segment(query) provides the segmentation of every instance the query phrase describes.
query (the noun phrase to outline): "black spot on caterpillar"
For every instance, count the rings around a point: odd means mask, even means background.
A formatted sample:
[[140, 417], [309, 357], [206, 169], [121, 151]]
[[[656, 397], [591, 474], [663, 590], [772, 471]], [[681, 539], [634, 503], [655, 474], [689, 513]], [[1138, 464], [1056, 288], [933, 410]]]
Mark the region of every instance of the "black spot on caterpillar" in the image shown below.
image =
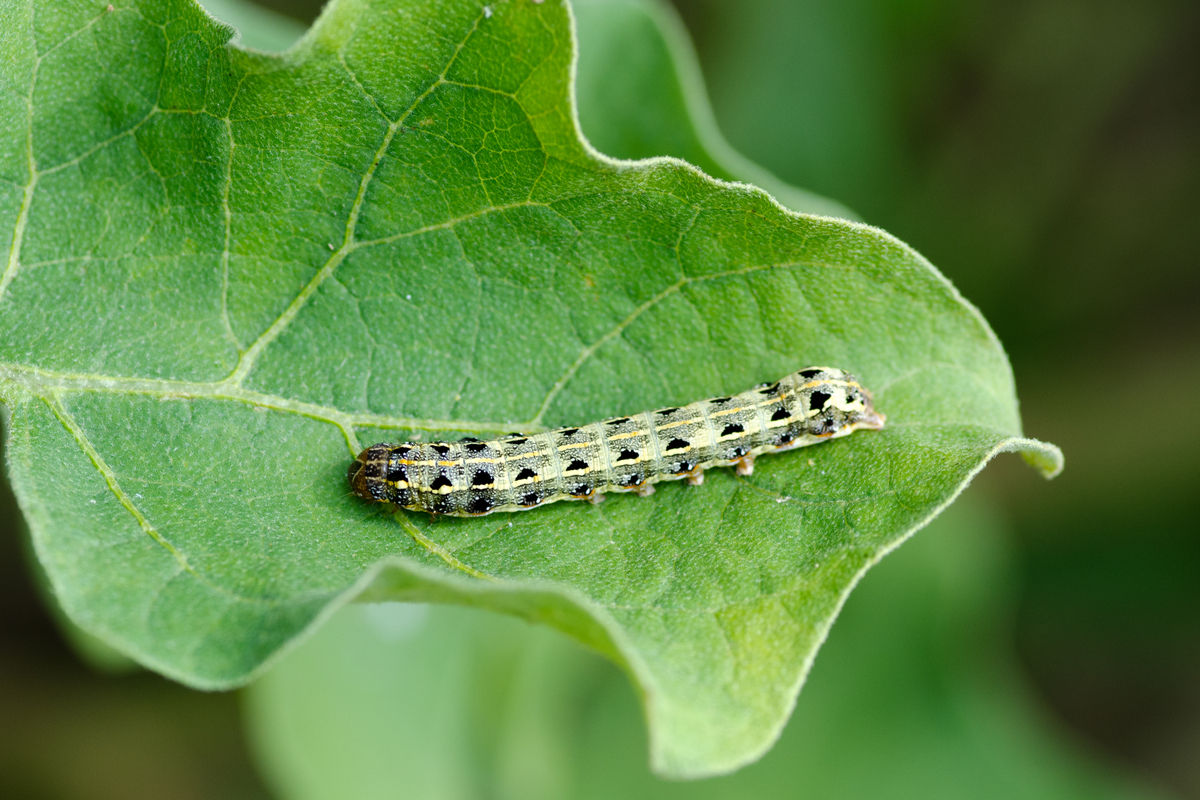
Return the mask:
[[[566, 499], [603, 499], [604, 492], [652, 492], [652, 483], [686, 478], [697, 484], [708, 467], [734, 466], [747, 475], [757, 455], [787, 450], [849, 435], [858, 429], [883, 429], [885, 416], [875, 411], [870, 396], [850, 374], [834, 368], [811, 366], [775, 383], [739, 394], [539, 434], [512, 434], [486, 443], [469, 438], [454, 442], [378, 444], [361, 451], [347, 473], [355, 494], [368, 500], [394, 503], [407, 509], [459, 516], [477, 516], [500, 511], [511, 512]], [[677, 460], [684, 451], [688, 460]]]

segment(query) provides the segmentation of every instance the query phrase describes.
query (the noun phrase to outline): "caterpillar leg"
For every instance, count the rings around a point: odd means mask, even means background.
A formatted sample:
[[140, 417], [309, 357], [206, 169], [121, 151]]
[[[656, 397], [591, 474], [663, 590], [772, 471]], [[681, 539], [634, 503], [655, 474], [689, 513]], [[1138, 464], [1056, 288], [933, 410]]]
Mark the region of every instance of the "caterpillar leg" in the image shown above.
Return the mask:
[[595, 493], [590, 495], [587, 499], [589, 503], [593, 505], [597, 505], [603, 502], [605, 498], [605, 495], [599, 493]]
[[697, 471], [687, 475], [687, 481], [690, 486], [701, 486], [704, 482], [704, 471]]
[[736, 471], [738, 475], [745, 476], [752, 474], [754, 469], [754, 456], [747, 456], [735, 462], [736, 466]]
[[655, 493], [655, 488], [653, 484], [648, 483], [644, 483], [636, 489], [636, 494], [640, 497], [647, 497]]

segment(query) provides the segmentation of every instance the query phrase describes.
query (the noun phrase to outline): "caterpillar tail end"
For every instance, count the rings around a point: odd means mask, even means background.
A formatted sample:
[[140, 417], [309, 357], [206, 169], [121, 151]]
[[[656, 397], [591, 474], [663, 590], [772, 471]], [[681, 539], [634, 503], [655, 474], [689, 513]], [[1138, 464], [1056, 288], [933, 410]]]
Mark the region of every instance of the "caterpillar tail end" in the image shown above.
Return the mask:
[[859, 421], [858, 426], [863, 429], [876, 430], [882, 430], [885, 426], [887, 416], [870, 408], [867, 414]]

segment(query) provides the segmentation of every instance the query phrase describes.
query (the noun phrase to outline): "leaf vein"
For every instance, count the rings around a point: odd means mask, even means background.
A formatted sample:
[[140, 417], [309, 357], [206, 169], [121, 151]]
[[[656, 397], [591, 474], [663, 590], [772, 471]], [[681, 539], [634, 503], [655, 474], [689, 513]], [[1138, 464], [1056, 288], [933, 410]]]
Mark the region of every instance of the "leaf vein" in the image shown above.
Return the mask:
[[72, 436], [80, 448], [89, 458], [113, 495], [134, 519], [143, 532], [157, 543], [173, 557], [181, 569], [189, 573], [199, 581], [224, 594], [236, 596], [223, 587], [214, 584], [198, 572], [188, 561], [185, 555], [160, 533], [150, 522], [120, 485], [115, 474], [74, 418], [66, 409], [62, 403], [60, 395], [54, 394], [44, 399], [60, 422]]
[[221, 303], [221, 317], [225, 336], [240, 355], [242, 348], [232, 327], [228, 306], [230, 257], [232, 234], [232, 214], [230, 204], [230, 197], [232, 189], [232, 172], [235, 144], [231, 121], [227, 116], [224, 120], [226, 133], [228, 140], [228, 152], [221, 201], [223, 214], [224, 238], [221, 260], [222, 272]]
[[354, 428], [360, 426], [386, 429], [504, 433], [511, 430], [518, 423], [416, 418], [364, 412], [344, 412], [335, 408], [246, 389], [226, 382], [214, 383], [59, 373], [28, 366], [0, 363], [0, 386], [6, 384], [25, 388], [40, 396], [71, 392], [107, 392], [183, 400], [202, 399], [235, 401], [248, 405], [302, 416], [339, 426], [349, 442], [355, 441]]
[[535, 416], [526, 425], [542, 427], [544, 416], [557, 396], [578, 371], [581, 366], [602, 346], [620, 335], [635, 321], [646, 312], [671, 295], [678, 292], [687, 285], [769, 269], [788, 268], [795, 266], [796, 262], [754, 265], [706, 275], [683, 277], [642, 304], [605, 334], [590, 345], [586, 347], [555, 383], [549, 391]]
[[462, 562], [444, 548], [424, 535], [405, 515], [404, 511], [396, 511], [395, 517], [401, 526], [419, 546], [440, 558], [451, 567], [475, 578], [490, 580], [496, 580], [496, 578], [480, 571]]

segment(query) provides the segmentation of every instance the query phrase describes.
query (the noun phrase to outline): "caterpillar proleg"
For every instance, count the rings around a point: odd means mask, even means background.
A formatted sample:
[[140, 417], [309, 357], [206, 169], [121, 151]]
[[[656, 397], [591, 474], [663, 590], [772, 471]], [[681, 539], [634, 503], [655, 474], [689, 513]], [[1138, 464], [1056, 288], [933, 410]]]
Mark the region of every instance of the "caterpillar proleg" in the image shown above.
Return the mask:
[[587, 499], [598, 503], [606, 492], [653, 493], [655, 482], [684, 479], [695, 485], [703, 483], [703, 471], [714, 466], [736, 466], [740, 474], [751, 474], [755, 456], [814, 444], [847, 435], [859, 429], [883, 429], [885, 417], [874, 410], [870, 395], [852, 376], [834, 367], [810, 367], [734, 396], [717, 398], [532, 435], [515, 434], [488, 441], [467, 438], [454, 442], [377, 444], [360, 452], [347, 474], [354, 493], [363, 498], [436, 514], [471, 516], [524, 510], [564, 499]]

